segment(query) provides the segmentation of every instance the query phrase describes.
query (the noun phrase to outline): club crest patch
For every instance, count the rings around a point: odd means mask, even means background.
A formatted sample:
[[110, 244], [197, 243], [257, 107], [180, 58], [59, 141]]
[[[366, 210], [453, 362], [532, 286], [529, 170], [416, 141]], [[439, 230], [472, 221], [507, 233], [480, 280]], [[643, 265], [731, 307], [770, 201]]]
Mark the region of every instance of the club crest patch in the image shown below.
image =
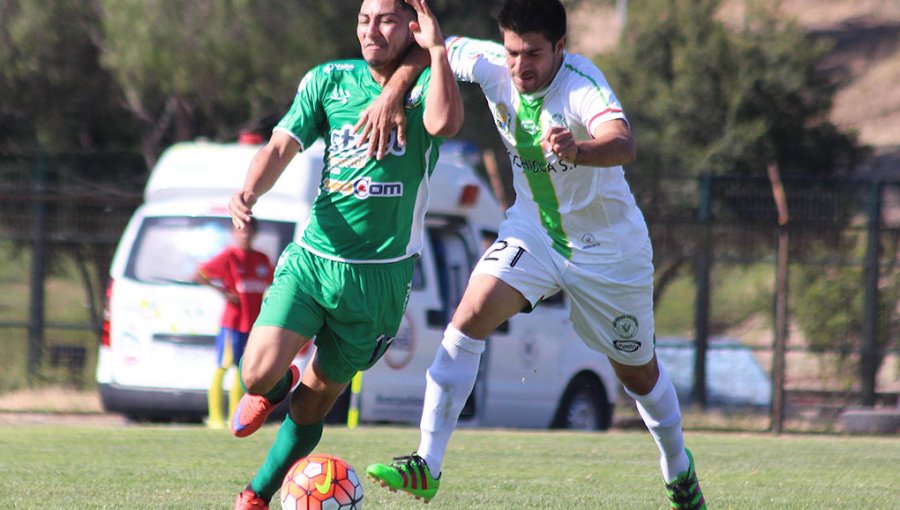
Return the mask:
[[613, 329], [617, 336], [627, 340], [633, 338], [637, 335], [639, 328], [638, 320], [633, 315], [621, 315], [614, 320], [612, 325]]
[[500, 102], [495, 105], [494, 112], [495, 123], [499, 129], [506, 131], [509, 127], [511, 119], [509, 108], [504, 102]]

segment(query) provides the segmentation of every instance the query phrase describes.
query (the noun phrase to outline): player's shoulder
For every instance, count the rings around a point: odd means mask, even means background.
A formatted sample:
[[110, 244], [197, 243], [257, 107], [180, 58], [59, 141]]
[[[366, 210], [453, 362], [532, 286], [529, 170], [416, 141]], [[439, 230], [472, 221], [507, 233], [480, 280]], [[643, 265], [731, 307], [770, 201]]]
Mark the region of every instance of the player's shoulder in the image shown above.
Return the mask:
[[607, 88], [606, 79], [602, 72], [597, 65], [588, 58], [580, 54], [566, 53], [560, 72], [564, 74], [564, 78], [565, 87], [570, 90], [585, 87], [598, 89], [601, 88]]
[[590, 59], [580, 54], [566, 52], [562, 66], [562, 71], [568, 74], [573, 79], [578, 80], [591, 79], [596, 76], [602, 76], [602, 73], [597, 65]]

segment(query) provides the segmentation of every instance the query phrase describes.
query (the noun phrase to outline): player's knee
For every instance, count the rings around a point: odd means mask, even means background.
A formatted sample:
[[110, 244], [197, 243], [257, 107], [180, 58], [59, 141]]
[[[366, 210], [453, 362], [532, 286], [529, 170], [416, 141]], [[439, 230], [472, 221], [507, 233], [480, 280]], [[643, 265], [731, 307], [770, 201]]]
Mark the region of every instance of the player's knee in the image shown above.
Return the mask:
[[634, 394], [639, 395], [648, 395], [654, 388], [659, 376], [659, 372], [654, 363], [641, 366], [629, 366], [613, 363], [616, 374], [618, 378], [627, 389]]
[[281, 375], [268, 371], [263, 370], [260, 366], [245, 362], [241, 365], [241, 378], [243, 385], [250, 394], [261, 395], [271, 390], [279, 382]]

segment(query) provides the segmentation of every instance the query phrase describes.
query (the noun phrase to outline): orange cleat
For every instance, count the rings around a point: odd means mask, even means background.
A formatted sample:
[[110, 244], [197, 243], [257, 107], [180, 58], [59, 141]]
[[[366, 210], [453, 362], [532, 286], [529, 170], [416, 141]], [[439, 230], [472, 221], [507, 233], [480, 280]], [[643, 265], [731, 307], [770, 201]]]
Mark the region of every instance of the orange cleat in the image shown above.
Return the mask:
[[234, 506], [234, 510], [268, 510], [269, 507], [268, 503], [258, 496], [251, 489], [246, 489], [238, 495]]
[[[230, 422], [230, 427], [234, 436], [241, 438], [246, 437], [252, 434], [259, 429], [263, 425], [270, 414], [281, 401], [273, 402], [261, 395], [253, 395], [248, 393], [243, 395], [239, 402]], [[299, 370], [293, 363], [290, 367], [291, 381], [291, 389], [296, 385], [300, 378]]]

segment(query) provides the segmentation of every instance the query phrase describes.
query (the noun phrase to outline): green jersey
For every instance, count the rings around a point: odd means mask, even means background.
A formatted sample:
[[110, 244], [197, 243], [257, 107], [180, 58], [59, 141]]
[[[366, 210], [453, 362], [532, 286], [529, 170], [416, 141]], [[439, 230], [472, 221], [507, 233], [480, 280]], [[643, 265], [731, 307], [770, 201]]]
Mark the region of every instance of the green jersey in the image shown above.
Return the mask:
[[333, 260], [364, 263], [388, 263], [419, 254], [423, 245], [424, 216], [429, 196], [428, 183], [437, 161], [441, 139], [428, 134], [423, 123], [424, 99], [431, 72], [425, 69], [406, 98], [406, 145], [400, 147], [393, 132], [389, 151], [380, 162], [367, 156], [367, 144], [357, 148], [358, 135], [353, 129], [361, 113], [383, 90], [374, 80], [364, 60], [344, 60], [323, 64], [309, 71], [300, 83], [291, 108], [274, 129], [288, 133], [306, 149], [319, 137], [325, 140], [324, 167], [318, 195], [313, 204], [309, 220], [299, 243], [314, 253]]

